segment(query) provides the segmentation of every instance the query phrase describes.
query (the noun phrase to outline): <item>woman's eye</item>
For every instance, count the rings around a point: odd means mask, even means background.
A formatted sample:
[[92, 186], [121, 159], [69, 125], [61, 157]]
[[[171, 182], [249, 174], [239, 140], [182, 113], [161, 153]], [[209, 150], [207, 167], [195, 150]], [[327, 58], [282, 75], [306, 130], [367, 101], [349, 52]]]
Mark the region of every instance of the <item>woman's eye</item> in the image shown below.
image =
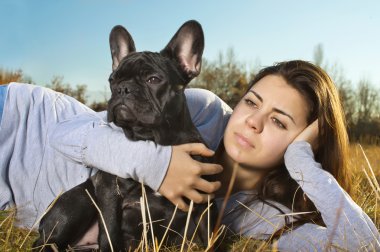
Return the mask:
[[275, 124], [276, 126], [282, 129], [286, 129], [286, 127], [282, 122], [275, 118], [272, 118], [272, 120]]
[[161, 82], [161, 79], [157, 78], [159, 77], [153, 76], [149, 78], [148, 77], [147, 82], [150, 84], [157, 84]]
[[245, 99], [245, 103], [249, 106], [256, 106], [256, 103], [249, 99]]

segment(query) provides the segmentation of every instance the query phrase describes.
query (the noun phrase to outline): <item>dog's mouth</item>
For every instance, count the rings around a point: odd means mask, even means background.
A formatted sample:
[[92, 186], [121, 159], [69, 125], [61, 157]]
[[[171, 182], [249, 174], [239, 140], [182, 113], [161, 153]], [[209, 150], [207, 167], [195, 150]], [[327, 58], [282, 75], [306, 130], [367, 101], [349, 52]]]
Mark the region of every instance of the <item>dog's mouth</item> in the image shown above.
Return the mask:
[[115, 106], [110, 108], [108, 112], [108, 120], [109, 122], [113, 122], [117, 125], [120, 126], [126, 124], [124, 123], [132, 122], [136, 121], [136, 118], [133, 112], [129, 107], [124, 104], [119, 104]]
[[137, 126], [149, 127], [150, 128], [153, 126], [158, 126], [161, 122], [161, 118], [155, 114], [149, 113], [152, 111], [145, 107], [142, 111], [141, 108], [133, 106], [129, 106], [123, 103], [119, 103], [114, 106], [109, 106], [108, 113], [108, 122], [112, 122], [116, 125], [122, 128], [129, 128]]
[[153, 130], [158, 127], [160, 121], [157, 117], [152, 116], [148, 113], [139, 113], [142, 111], [136, 111], [137, 108], [129, 107], [125, 104], [121, 103], [109, 108], [108, 113], [108, 121], [113, 123], [117, 126], [123, 129], [126, 136], [131, 140], [137, 141], [138, 140], [155, 140]]

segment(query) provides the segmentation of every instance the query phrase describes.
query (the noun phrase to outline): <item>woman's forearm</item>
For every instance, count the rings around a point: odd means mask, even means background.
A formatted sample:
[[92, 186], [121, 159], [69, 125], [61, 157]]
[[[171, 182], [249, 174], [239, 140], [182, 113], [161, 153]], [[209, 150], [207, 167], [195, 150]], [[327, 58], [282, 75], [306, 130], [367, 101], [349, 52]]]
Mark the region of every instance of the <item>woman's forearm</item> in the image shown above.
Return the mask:
[[[330, 245], [350, 249], [358, 249], [364, 246], [379, 246], [375, 248], [380, 248], [379, 243], [379, 233], [374, 224], [367, 215], [351, 198], [339, 185], [333, 176], [321, 168], [321, 165], [314, 160], [314, 156], [310, 145], [307, 142], [302, 141], [291, 144], [288, 148], [285, 155], [285, 164], [292, 178], [295, 179], [302, 189], [320, 212], [324, 221], [326, 228], [321, 227], [302, 230], [302, 234], [307, 235], [309, 234], [321, 242], [324, 241], [326, 246]], [[297, 229], [292, 232], [301, 233]]]

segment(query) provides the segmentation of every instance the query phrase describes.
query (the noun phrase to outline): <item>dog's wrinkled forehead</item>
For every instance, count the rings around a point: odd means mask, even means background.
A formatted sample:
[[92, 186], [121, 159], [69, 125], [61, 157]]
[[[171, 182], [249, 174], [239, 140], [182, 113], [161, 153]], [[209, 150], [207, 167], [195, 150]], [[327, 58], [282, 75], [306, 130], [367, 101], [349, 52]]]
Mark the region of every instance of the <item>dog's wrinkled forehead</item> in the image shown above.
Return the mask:
[[176, 68], [172, 66], [173, 64], [170, 59], [161, 55], [160, 53], [151, 52], [145, 51], [147, 52], [133, 52], [124, 57], [117, 69], [112, 74], [112, 79], [117, 80], [122, 80], [141, 77], [147, 77], [151, 75], [157, 75], [164, 76], [169, 72], [173, 73], [173, 69], [180, 77], [180, 74]]

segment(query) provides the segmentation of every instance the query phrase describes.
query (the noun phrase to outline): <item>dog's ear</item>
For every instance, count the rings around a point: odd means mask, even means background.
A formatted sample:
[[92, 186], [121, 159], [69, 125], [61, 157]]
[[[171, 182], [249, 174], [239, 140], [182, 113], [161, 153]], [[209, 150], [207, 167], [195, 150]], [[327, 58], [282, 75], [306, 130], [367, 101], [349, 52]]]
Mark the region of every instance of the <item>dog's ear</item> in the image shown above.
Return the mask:
[[128, 31], [122, 26], [120, 25], [116, 25], [111, 31], [109, 39], [112, 59], [113, 64], [112, 65], [112, 70], [114, 71], [118, 66], [122, 59], [130, 53], [136, 51], [133, 39], [132, 38]]
[[202, 28], [200, 24], [197, 21], [191, 20], [183, 24], [176, 33], [165, 48], [161, 52], [161, 54], [170, 58], [174, 59], [179, 63], [180, 69], [187, 81], [189, 81], [200, 73], [201, 69], [202, 56], [204, 48], [204, 36]]

